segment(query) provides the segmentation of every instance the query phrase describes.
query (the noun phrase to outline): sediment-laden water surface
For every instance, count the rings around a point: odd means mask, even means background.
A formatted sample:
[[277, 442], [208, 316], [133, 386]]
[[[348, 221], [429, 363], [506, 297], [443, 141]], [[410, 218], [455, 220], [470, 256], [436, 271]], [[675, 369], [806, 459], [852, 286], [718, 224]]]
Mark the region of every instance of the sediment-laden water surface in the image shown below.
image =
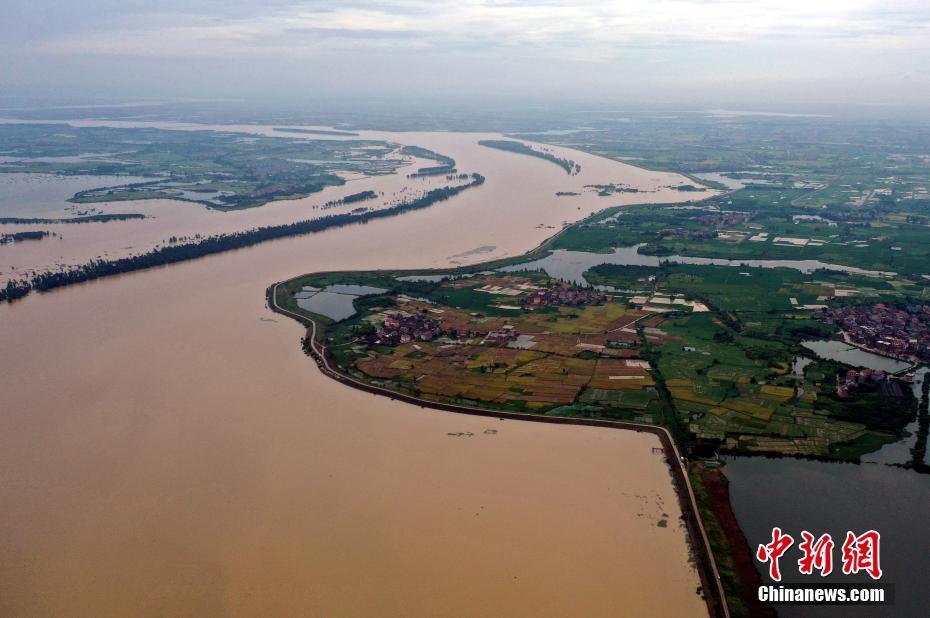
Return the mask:
[[[223, 615], [705, 615], [669, 475], [655, 436], [622, 431], [495, 420], [431, 411], [350, 389], [322, 376], [297, 345], [302, 329], [265, 308], [263, 291], [269, 283], [314, 270], [438, 267], [524, 252], [554, 232], [546, 227], [613, 204], [582, 198], [577, 205], [542, 199], [577, 181], [547, 161], [471, 146], [477, 139], [455, 134], [424, 134], [407, 140], [455, 157], [461, 169], [486, 175], [485, 186], [422, 211], [71, 287], [0, 306], [0, 573], [0, 615]], [[602, 165], [613, 179], [635, 184], [640, 176], [666, 185], [679, 179], [578, 154], [584, 174]], [[199, 206], [172, 204], [194, 217], [201, 217]], [[672, 200], [670, 192], [638, 196]]]
[[[481, 257], [488, 259], [503, 255], [510, 242], [517, 241], [527, 248], [532, 246], [531, 238], [545, 238], [563, 225], [604, 208], [620, 204], [681, 201], [714, 195], [711, 191], [705, 193], [681, 192], [671, 188], [691, 181], [676, 174], [645, 170], [586, 153], [552, 147], [551, 152], [574, 160], [582, 166], [581, 173], [569, 175], [548, 161], [480, 146], [479, 140], [501, 138], [498, 134], [417, 132], [406, 133], [361, 131], [357, 137], [325, 137], [343, 140], [380, 140], [394, 144], [419, 146], [453, 157], [460, 173], [480, 172], [489, 181], [455, 200], [455, 204], [470, 214], [466, 223], [484, 238], [487, 250]], [[450, 183], [444, 176], [406, 177], [417, 168], [436, 164], [430, 160], [413, 158], [398, 174], [350, 178], [345, 185], [327, 188], [302, 199], [276, 201], [261, 207], [228, 212], [212, 211], [201, 205], [173, 200], [149, 200], [97, 203], [91, 206], [103, 213], [137, 213], [146, 215], [145, 219], [92, 224], [43, 224], [42, 228], [61, 234], [53, 243], [25, 243], [0, 251], [0, 283], [35, 270], [54, 269], [81, 264], [99, 257], [113, 258], [146, 252], [172, 238], [230, 233], [268, 225], [278, 225], [350, 211], [359, 205], [351, 203], [323, 210], [322, 205], [368, 189], [379, 193], [379, 197], [362, 203], [365, 207], [380, 208]], [[211, 129], [283, 137], [269, 125], [202, 125], [92, 121], [70, 122], [77, 126], [143, 127], [182, 130]], [[615, 183], [639, 188], [643, 192], [601, 196], [589, 185]], [[493, 218], [477, 219], [477, 203], [496, 205]], [[321, 139], [320, 135], [290, 134], [291, 139]], [[0, 232], [22, 231], [22, 226], [0, 225]], [[44, 207], [45, 211], [66, 206], [59, 196], [57, 205]], [[461, 263], [451, 252], [446, 266]], [[571, 196], [556, 196], [558, 192], [579, 193]], [[10, 199], [0, 191], [0, 204]], [[466, 253], [479, 245], [465, 247]]]

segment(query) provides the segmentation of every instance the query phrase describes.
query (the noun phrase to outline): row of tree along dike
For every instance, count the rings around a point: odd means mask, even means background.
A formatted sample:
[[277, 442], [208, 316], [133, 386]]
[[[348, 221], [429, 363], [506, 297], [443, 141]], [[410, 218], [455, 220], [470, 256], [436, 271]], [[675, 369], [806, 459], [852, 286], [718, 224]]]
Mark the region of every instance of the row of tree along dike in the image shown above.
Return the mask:
[[454, 159], [425, 148], [417, 146], [405, 146], [400, 150], [401, 154], [432, 160], [438, 162], [439, 166], [424, 167], [419, 169], [415, 172], [408, 175], [408, 178], [452, 174], [456, 173], [456, 163]]
[[0, 291], [0, 301], [11, 301], [25, 296], [32, 290], [43, 291], [104, 277], [193, 259], [204, 256], [247, 247], [271, 240], [323, 231], [330, 228], [366, 222], [371, 220], [399, 215], [411, 211], [425, 208], [435, 203], [447, 200], [467, 189], [483, 184], [486, 178], [474, 172], [466, 184], [432, 189], [421, 196], [390, 208], [356, 213], [337, 214], [275, 226], [267, 226], [241, 232], [211, 236], [195, 242], [160, 247], [144, 254], [109, 260], [93, 260], [83, 265], [57, 271], [47, 271], [35, 274], [30, 279], [10, 280]]
[[39, 230], [34, 231], [28, 231], [9, 233], [0, 233], [0, 245], [11, 243], [17, 243], [27, 241], [34, 241], [41, 240], [50, 235], [49, 231]]
[[114, 221], [122, 221], [138, 219], [143, 219], [146, 215], [135, 213], [115, 213], [113, 214], [102, 214], [88, 215], [65, 218], [32, 218], [10, 217], [0, 217], [0, 224], [17, 225], [58, 224], [104, 223]]
[[570, 175], [578, 174], [581, 170], [581, 166], [572, 160], [561, 158], [552, 153], [547, 150], [537, 150], [521, 142], [506, 140], [482, 140], [477, 143], [482, 146], [523, 154], [540, 158], [547, 160], [560, 166]]
[[930, 465], [925, 464], [928, 438], [930, 434], [930, 378], [926, 374], [923, 379], [919, 411], [917, 416], [918, 422], [915, 444], [912, 450], [912, 460], [911, 467], [915, 470], [922, 473], [930, 473]]

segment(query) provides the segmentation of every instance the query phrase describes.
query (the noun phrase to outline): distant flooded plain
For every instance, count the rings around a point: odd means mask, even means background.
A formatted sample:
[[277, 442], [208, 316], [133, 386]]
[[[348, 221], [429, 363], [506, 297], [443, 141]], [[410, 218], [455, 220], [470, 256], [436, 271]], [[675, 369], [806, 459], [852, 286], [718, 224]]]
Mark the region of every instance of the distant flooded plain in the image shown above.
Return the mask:
[[[392, 134], [391, 140], [427, 147], [457, 158], [460, 170], [485, 174], [486, 185], [421, 211], [53, 291], [0, 307], [0, 590], [0, 615], [57, 616], [237, 615], [424, 616], [705, 615], [667, 465], [651, 448], [660, 444], [652, 434], [496, 420], [427, 410], [347, 388], [321, 375], [298, 347], [302, 329], [263, 306], [266, 285], [312, 270], [439, 267], [522, 253], [536, 245], [561, 224], [622, 201], [555, 197], [553, 193], [598, 179], [643, 186], [679, 184], [682, 177], [650, 172], [566, 150], [584, 167], [580, 179], [546, 161], [479, 147], [475, 134]], [[67, 227], [61, 259], [77, 259], [118, 242], [125, 247], [158, 237], [130, 223]], [[184, 229], [229, 216], [189, 204], [163, 203], [130, 205], [175, 212]], [[250, 226], [276, 210], [302, 207], [299, 201], [233, 214]], [[675, 201], [676, 191], [661, 190], [635, 199]]]
[[[574, 221], [604, 208], [620, 204], [673, 202], [711, 196], [716, 192], [687, 193], [668, 188], [692, 181], [679, 175], [645, 170], [585, 153], [549, 146], [552, 153], [574, 160], [582, 166], [580, 174], [569, 175], [550, 162], [479, 146], [480, 139], [500, 139], [501, 135], [477, 133], [405, 133], [362, 131], [355, 137], [328, 136], [324, 139], [351, 139], [380, 140], [401, 145], [417, 145], [455, 158], [459, 173], [479, 172], [492, 181], [459, 196], [452, 203], [469, 214], [468, 225], [482, 229], [480, 238], [493, 240], [481, 257], [488, 259], [503, 256], [507, 235], [514, 233], [529, 241], [549, 237], [566, 222]], [[405, 176], [420, 167], [436, 164], [430, 160], [411, 158], [409, 165], [396, 174], [365, 177], [352, 176], [343, 186], [330, 187], [301, 199], [275, 201], [258, 208], [221, 212], [198, 204], [174, 200], [125, 201], [82, 205], [107, 213], [137, 213], [146, 215], [145, 219], [92, 224], [42, 224], [43, 228], [61, 235], [51, 243], [19, 243], [0, 252], [0, 282], [33, 271], [82, 264], [96, 258], [112, 258], [149, 251], [169, 238], [230, 233], [267, 225], [279, 225], [353, 210], [357, 203], [323, 210], [324, 204], [367, 189], [381, 194], [378, 198], [364, 202], [364, 206], [378, 208], [422, 194], [430, 189], [450, 184], [443, 175], [409, 179]], [[262, 125], [191, 125], [187, 124], [85, 121], [69, 123], [78, 126], [144, 127], [182, 130], [211, 129], [297, 139], [321, 139], [320, 135], [286, 134]], [[8, 178], [9, 191], [0, 191], [0, 211], [23, 212], [15, 192], [29, 189]], [[643, 192], [604, 197], [585, 185], [623, 183], [640, 188]], [[477, 221], [475, 203], [495, 203], [494, 218]], [[68, 205], [60, 188], [44, 211], [59, 211]], [[22, 226], [0, 225], [0, 234], [23, 230]], [[113, 177], [101, 178], [99, 186], [113, 185]], [[451, 257], [445, 265], [455, 265], [462, 261]], [[25, 176], [21, 174], [0, 174], [0, 183], [7, 176]], [[556, 192], [579, 193], [572, 196], [556, 196]], [[470, 244], [461, 251], [472, 251], [478, 245]], [[31, 199], [31, 208], [38, 209], [40, 204]]]

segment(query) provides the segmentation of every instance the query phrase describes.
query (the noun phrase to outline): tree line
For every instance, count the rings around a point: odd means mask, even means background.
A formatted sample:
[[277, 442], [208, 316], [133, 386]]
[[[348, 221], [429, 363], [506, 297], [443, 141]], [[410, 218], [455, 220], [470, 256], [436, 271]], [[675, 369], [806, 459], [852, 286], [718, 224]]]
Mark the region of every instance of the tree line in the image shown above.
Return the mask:
[[561, 167], [570, 175], [578, 174], [581, 170], [581, 166], [572, 160], [561, 158], [549, 152], [537, 150], [521, 142], [506, 140], [480, 140], [478, 143], [483, 146], [537, 157], [550, 161]]
[[434, 160], [441, 165], [420, 168], [414, 173], [409, 174], [407, 178], [412, 178], [456, 173], [456, 163], [454, 159], [425, 148], [417, 146], [404, 146], [401, 150], [402, 154], [415, 157]]
[[40, 240], [50, 235], [48, 231], [39, 230], [37, 231], [29, 231], [9, 233], [9, 234], [4, 233], [0, 234], [0, 245], [14, 242], [20, 242], [34, 240]]
[[0, 217], [0, 224], [30, 225], [41, 224], [69, 224], [92, 223], [103, 223], [113, 221], [119, 221], [137, 219], [143, 219], [145, 215], [137, 213], [115, 213], [113, 214], [103, 214], [89, 215], [67, 218], [31, 218], [9, 217]]

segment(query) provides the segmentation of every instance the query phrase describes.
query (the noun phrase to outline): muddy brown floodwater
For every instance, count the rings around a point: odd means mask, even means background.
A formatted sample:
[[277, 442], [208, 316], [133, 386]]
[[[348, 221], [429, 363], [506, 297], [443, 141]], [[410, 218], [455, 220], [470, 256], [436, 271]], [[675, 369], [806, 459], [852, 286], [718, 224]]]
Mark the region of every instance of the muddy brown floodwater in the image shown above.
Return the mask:
[[[553, 232], [536, 226], [548, 218], [573, 220], [606, 204], [559, 210], [532, 187], [564, 186], [565, 172], [547, 161], [476, 147], [474, 135], [435, 134], [410, 141], [457, 157], [461, 169], [486, 174], [487, 185], [422, 211], [58, 290], [0, 308], [0, 616], [271, 615], [384, 616], [573, 615], [706, 616], [667, 464], [651, 448], [660, 444], [653, 434], [497, 420], [427, 410], [347, 388], [321, 375], [297, 345], [303, 329], [266, 310], [263, 291], [269, 283], [314, 270], [448, 266], [451, 257], [490, 245], [494, 257], [524, 252]], [[684, 180], [599, 160], [613, 180], [635, 184], [639, 175]], [[456, 261], [480, 261], [490, 255], [473, 253]]]

